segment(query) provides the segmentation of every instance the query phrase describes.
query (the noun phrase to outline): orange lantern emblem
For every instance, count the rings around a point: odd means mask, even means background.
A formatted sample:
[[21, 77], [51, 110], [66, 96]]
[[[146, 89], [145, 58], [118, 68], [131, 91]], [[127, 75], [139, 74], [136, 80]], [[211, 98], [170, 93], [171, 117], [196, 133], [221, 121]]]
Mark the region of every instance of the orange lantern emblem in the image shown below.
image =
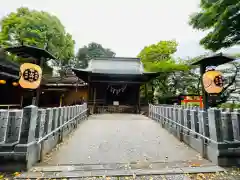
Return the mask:
[[19, 83], [22, 88], [31, 89], [37, 89], [39, 86], [41, 82], [42, 76], [42, 71], [41, 67], [35, 64], [29, 63], [25, 63], [21, 65], [20, 70], [20, 78]]
[[203, 78], [203, 85], [206, 92], [210, 94], [216, 94], [220, 93], [223, 89], [223, 77], [221, 72], [213, 70], [212, 70], [210, 71], [209, 71], [205, 73], [204, 74], [202, 78]]

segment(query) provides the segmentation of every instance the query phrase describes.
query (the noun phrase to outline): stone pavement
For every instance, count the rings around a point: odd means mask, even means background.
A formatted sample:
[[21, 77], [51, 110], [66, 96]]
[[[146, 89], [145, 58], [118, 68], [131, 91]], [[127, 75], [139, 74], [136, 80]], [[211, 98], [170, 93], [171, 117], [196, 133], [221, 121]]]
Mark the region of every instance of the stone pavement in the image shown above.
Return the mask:
[[[174, 136], [170, 134], [154, 121], [142, 115], [132, 114], [101, 114], [90, 116], [88, 120], [84, 121], [68, 140], [50, 156], [43, 162], [33, 168], [32, 172], [39, 173], [46, 172], [44, 173], [60, 172], [62, 177], [64, 175], [74, 176], [81, 171], [85, 173], [78, 176], [98, 176], [105, 174], [110, 176], [117, 175], [131, 175], [133, 172], [139, 175], [154, 174], [182, 174], [190, 172], [194, 173], [203, 171], [207, 172], [216, 171], [222, 171], [218, 167], [206, 160], [201, 158], [199, 154], [195, 151], [179, 141]], [[204, 168], [199, 169], [199, 165]], [[184, 175], [177, 175], [182, 177]]]
[[199, 160], [199, 154], [178, 140], [161, 127], [160, 125], [146, 117], [141, 115], [131, 114], [102, 114], [90, 116], [87, 121], [83, 122], [68, 142], [62, 146], [59, 150], [53, 154], [52, 159], [46, 163], [53, 165], [62, 164], [80, 164], [127, 163], [138, 162], [142, 163], [151, 162], [165, 162], [163, 161], [174, 162], [192, 160]]

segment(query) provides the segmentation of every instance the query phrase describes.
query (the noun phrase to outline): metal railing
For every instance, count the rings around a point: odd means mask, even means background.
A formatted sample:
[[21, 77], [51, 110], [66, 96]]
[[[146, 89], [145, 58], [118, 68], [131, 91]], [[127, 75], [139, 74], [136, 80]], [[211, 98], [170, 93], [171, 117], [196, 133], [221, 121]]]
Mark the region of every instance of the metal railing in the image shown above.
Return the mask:
[[84, 115], [83, 118], [83, 119], [87, 117], [87, 113], [85, 113], [89, 110], [87, 109], [85, 109], [85, 110], [69, 120], [60, 126], [49, 133], [43, 137], [39, 138], [37, 142], [36, 143], [38, 144], [42, 142], [42, 141], [46, 139], [50, 136], [57, 132], [70, 123], [74, 121], [76, 121], [77, 118], [80, 118], [78, 117]]

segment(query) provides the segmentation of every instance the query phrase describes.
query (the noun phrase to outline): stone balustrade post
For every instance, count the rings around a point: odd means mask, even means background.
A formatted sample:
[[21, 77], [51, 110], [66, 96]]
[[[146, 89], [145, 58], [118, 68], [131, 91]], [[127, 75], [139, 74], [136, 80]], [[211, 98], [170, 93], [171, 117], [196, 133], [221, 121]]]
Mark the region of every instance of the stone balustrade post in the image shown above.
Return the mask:
[[[206, 111], [201, 110], [201, 111], [198, 112], [199, 128], [199, 133], [204, 136], [207, 137], [209, 137], [209, 131], [208, 120], [208, 116]], [[203, 158], [206, 158], [207, 156], [207, 148], [206, 139], [204, 137], [200, 137], [201, 141], [201, 145], [202, 147], [201, 152], [200, 152]]]
[[162, 126], [164, 121], [163, 115], [164, 117], [164, 107], [162, 105], [160, 109], [160, 113], [161, 117], [160, 115], [160, 122]]
[[58, 123], [59, 109], [57, 108], [52, 108], [52, 114], [53, 112], [52, 119], [52, 130], [54, 130], [58, 127]]
[[209, 130], [210, 138], [215, 141], [218, 142], [222, 142], [223, 140], [222, 129], [221, 112], [219, 109], [214, 108], [210, 108], [209, 110], [208, 108], [208, 116]]
[[156, 112], [155, 114], [156, 108], [156, 107], [157, 106], [153, 105], [153, 120], [155, 120]]
[[191, 125], [190, 114], [190, 109], [184, 109], [184, 126], [190, 129], [191, 129]]
[[68, 107], [66, 106], [64, 106], [64, 123], [66, 123], [68, 119]]
[[8, 123], [6, 135], [5, 144], [5, 148], [8, 146], [6, 146], [8, 143], [9, 147], [10, 147], [14, 145], [15, 144], [19, 143], [20, 139], [20, 131], [22, 123], [22, 119], [23, 111], [21, 110], [8, 110]]
[[148, 114], [148, 115], [151, 119], [151, 104], [148, 105], [148, 111], [149, 109]]
[[232, 124], [231, 113], [227, 111], [228, 112], [222, 112], [221, 115], [222, 130], [223, 140], [228, 141], [234, 141], [233, 128]]
[[179, 133], [178, 137], [179, 135], [179, 140], [182, 141], [183, 141], [183, 135], [184, 131], [183, 133], [184, 130], [182, 126], [184, 126], [184, 112], [183, 108], [179, 108], [178, 111], [178, 116], [179, 122], [181, 125], [179, 131]]
[[71, 106], [66, 107], [68, 108], [67, 115], [67, 120], [68, 122], [71, 118]]
[[240, 113], [235, 111], [236, 112], [232, 112], [231, 115], [232, 122], [233, 128], [234, 139], [240, 141]]
[[177, 135], [177, 133], [179, 129], [179, 126], [175, 123], [179, 123], [178, 120], [177, 115], [178, 117], [178, 110], [176, 106], [174, 109], [173, 107], [173, 113], [172, 120], [174, 121], [173, 126], [173, 132], [176, 137]]
[[46, 117], [46, 110], [44, 109], [38, 109], [38, 113], [37, 122], [35, 133], [35, 137], [37, 140], [43, 137], [44, 135], [44, 128]]
[[207, 112], [202, 110], [203, 111], [199, 111], [198, 113], [199, 125], [199, 133], [206, 137], [209, 137], [209, 127], [208, 116]]
[[161, 106], [158, 106], [157, 114], [157, 118], [158, 124], [160, 122], [161, 114], [160, 109], [161, 111]]
[[59, 113], [58, 122], [59, 126], [63, 125], [63, 119], [64, 117], [63, 114], [64, 116], [63, 111], [64, 108], [63, 107], [59, 107]]
[[[195, 132], [199, 133], [199, 124], [198, 113], [195, 109], [191, 109], [193, 110], [190, 110], [190, 116], [191, 126], [191, 130], [195, 131]], [[192, 135], [195, 137], [197, 137], [197, 135]]]
[[18, 157], [14, 157], [18, 160], [18, 164], [22, 164], [20, 165], [22, 166], [18, 165], [15, 169], [22, 168], [20, 169], [22, 170], [26, 170], [31, 168], [35, 163], [39, 161], [40, 157], [40, 151], [41, 147], [36, 143], [35, 132], [37, 124], [38, 112], [38, 107], [32, 105], [28, 106], [23, 109], [23, 113], [21, 126], [20, 143], [15, 146], [14, 151]]
[[9, 111], [7, 110], [0, 110], [0, 143], [5, 143], [7, 135], [8, 121]]
[[47, 108], [46, 111], [46, 118], [44, 128], [44, 135], [45, 135], [49, 134], [52, 130], [53, 116], [53, 109], [51, 108]]

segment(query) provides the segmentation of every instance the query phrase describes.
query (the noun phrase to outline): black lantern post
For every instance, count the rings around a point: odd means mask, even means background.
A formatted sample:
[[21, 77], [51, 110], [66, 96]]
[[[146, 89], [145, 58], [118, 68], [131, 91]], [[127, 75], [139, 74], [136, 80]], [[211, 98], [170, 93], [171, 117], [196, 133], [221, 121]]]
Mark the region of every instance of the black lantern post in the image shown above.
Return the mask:
[[205, 72], [207, 67], [210, 66], [217, 66], [234, 61], [235, 59], [235, 58], [223, 55], [224, 54], [221, 53], [217, 54], [203, 58], [197, 61], [192, 63], [191, 65], [199, 65], [200, 69], [201, 82], [202, 88], [203, 106], [203, 107], [205, 110], [209, 108], [209, 96], [207, 92], [205, 91], [203, 83], [203, 78], [202, 80], [203, 75]]
[[[20, 45], [22, 46], [17, 46], [13, 47], [5, 48], [5, 51], [9, 52], [16, 55], [17, 56], [23, 58], [30, 58], [35, 59], [35, 62], [29, 62], [38, 65], [42, 68], [43, 68], [44, 61], [45, 62], [51, 59], [55, 60], [56, 58], [46, 50], [41, 48], [39, 48], [32, 46], [24, 45]], [[34, 93], [32, 101], [32, 104], [38, 106], [39, 98], [41, 90], [39, 85], [39, 87], [37, 89], [33, 90]]]

